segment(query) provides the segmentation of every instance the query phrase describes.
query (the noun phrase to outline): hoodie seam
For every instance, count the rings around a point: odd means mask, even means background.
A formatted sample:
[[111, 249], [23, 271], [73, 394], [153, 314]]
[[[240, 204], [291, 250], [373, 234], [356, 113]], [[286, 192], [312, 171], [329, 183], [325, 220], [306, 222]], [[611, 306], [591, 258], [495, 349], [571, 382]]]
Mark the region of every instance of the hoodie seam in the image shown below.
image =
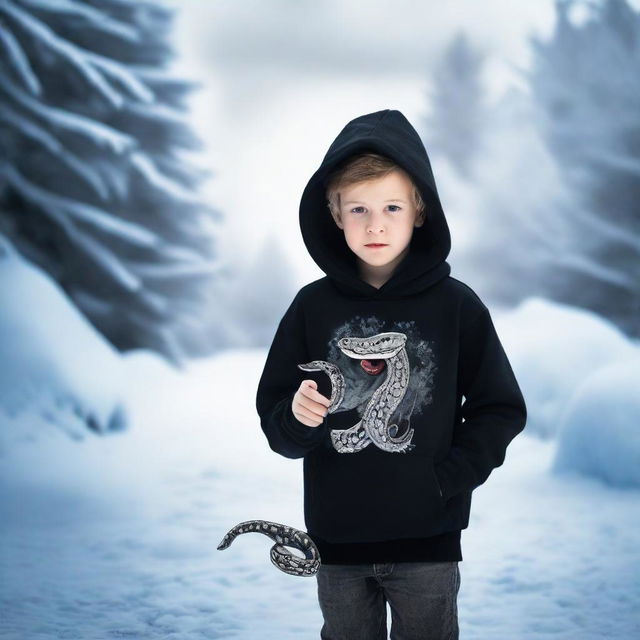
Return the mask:
[[369, 135], [373, 135], [377, 130], [378, 128], [382, 123], [388, 116], [391, 110], [387, 109], [381, 116], [372, 129], [369, 134]]

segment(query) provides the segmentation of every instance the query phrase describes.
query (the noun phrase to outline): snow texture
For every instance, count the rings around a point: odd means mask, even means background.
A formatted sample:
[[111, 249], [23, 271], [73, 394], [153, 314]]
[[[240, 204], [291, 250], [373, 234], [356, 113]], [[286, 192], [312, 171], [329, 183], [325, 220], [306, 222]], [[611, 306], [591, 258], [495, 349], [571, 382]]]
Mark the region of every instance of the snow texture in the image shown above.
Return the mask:
[[78, 311], [55, 281], [21, 256], [4, 236], [0, 234], [0, 359], [3, 364], [0, 370], [0, 453], [14, 442], [48, 437], [51, 431], [60, 429], [73, 438], [83, 438], [90, 428], [101, 432], [126, 428], [125, 393], [122, 383], [123, 364], [117, 352]]

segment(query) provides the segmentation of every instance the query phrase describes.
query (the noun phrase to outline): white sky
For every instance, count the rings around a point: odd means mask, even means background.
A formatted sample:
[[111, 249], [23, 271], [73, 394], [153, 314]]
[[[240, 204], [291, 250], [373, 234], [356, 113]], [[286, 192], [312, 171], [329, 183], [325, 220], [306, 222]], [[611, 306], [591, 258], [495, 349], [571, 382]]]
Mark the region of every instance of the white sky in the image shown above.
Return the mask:
[[[267, 237], [280, 243], [290, 256], [300, 285], [322, 275], [306, 252], [298, 227], [298, 206], [302, 191], [335, 136], [351, 118], [385, 108], [399, 108], [419, 130], [419, 119], [426, 114], [425, 92], [433, 63], [443, 48], [460, 29], [488, 55], [485, 80], [490, 99], [497, 98], [511, 84], [518, 84], [517, 69], [529, 65], [529, 34], [544, 37], [552, 32], [555, 16], [552, 0], [448, 0], [388, 0], [373, 2], [362, 0], [242, 0], [183, 0], [174, 3], [178, 8], [176, 40], [180, 71], [199, 78], [204, 86], [193, 99], [192, 125], [207, 144], [206, 164], [215, 174], [205, 193], [226, 217], [218, 245], [223, 260], [240, 265], [253, 258]], [[433, 167], [438, 181], [438, 166]]]

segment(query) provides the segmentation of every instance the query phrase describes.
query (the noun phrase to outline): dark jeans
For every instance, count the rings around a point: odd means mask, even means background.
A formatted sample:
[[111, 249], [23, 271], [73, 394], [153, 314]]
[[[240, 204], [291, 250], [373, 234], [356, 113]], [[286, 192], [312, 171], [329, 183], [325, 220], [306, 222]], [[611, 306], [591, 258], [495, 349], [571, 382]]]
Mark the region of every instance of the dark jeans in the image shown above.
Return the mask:
[[321, 564], [317, 574], [318, 598], [324, 621], [321, 633], [321, 640], [387, 640], [387, 601], [391, 611], [391, 640], [457, 640], [459, 636], [457, 608], [457, 596], [460, 586], [460, 573], [457, 561], [444, 562], [404, 562], [346, 565]]

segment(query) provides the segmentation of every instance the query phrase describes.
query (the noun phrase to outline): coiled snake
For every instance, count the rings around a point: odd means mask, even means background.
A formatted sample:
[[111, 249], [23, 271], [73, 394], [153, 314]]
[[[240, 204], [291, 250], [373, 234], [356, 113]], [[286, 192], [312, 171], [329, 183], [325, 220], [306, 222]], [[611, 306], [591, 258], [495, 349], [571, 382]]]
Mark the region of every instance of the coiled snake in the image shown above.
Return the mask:
[[[273, 522], [261, 520], [252, 520], [239, 523], [226, 534], [216, 549], [221, 550], [228, 548], [237, 536], [244, 533], [255, 532], [264, 534], [276, 542], [271, 548], [270, 557], [273, 564], [282, 571], [288, 574], [298, 576], [312, 576], [317, 573], [321, 562], [319, 551], [311, 538], [304, 532], [289, 526]], [[300, 550], [304, 554], [304, 558], [294, 555], [284, 545]]]
[[[339, 349], [348, 357], [360, 360], [367, 359], [381, 359], [386, 361], [386, 378], [373, 394], [364, 411], [361, 420], [350, 428], [343, 430], [331, 430], [331, 440], [334, 447], [339, 453], [352, 453], [360, 451], [371, 443], [387, 452], [406, 453], [415, 447], [411, 442], [414, 431], [411, 427], [401, 437], [396, 437], [398, 426], [389, 422], [394, 412], [401, 402], [406, 392], [409, 381], [409, 362], [405, 347], [407, 336], [400, 332], [385, 332], [369, 337], [343, 337], [338, 342]], [[332, 389], [329, 413], [336, 411], [344, 398], [345, 378], [337, 365], [325, 361], [315, 360], [308, 363], [297, 365], [301, 369], [307, 371], [324, 371], [329, 377]]]

